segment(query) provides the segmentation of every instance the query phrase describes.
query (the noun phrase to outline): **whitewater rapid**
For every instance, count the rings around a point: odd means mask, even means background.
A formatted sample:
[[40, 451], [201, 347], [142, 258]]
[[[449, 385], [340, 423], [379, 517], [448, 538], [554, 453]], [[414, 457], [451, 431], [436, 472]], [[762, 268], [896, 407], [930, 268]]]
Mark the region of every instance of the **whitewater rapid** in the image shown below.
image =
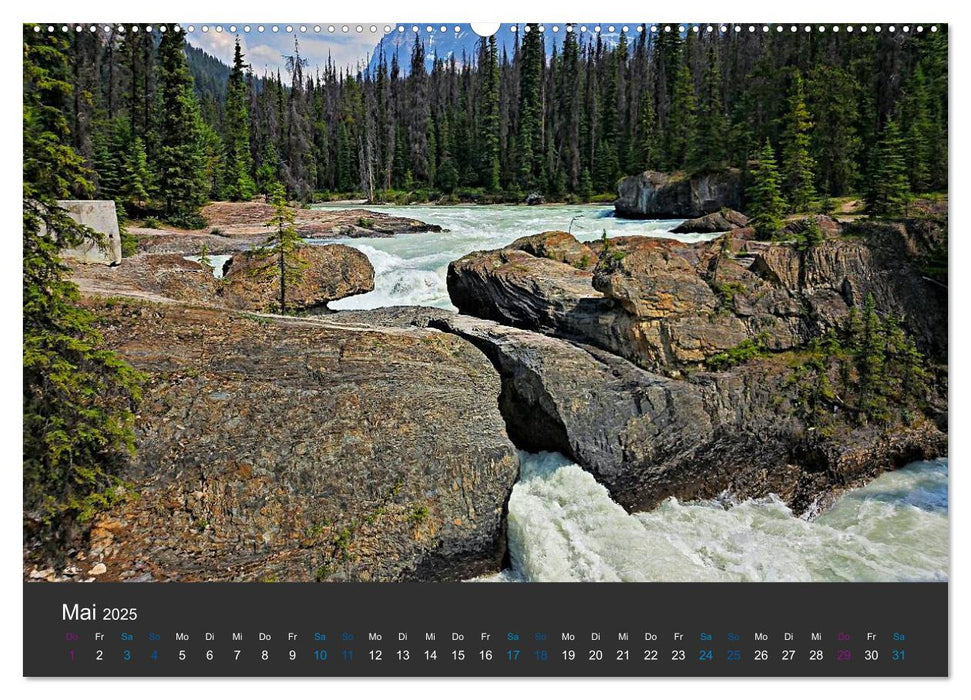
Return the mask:
[[797, 517], [777, 496], [734, 503], [718, 500], [682, 503], [670, 498], [651, 512], [628, 514], [591, 475], [557, 453], [523, 454], [521, 476], [509, 500], [508, 537], [512, 568], [485, 580], [504, 581], [882, 581], [948, 580], [947, 459], [913, 463], [897, 471], [885, 473], [864, 487], [847, 492], [828, 510], [812, 520]]
[[445, 282], [448, 264], [473, 251], [502, 248], [518, 238], [551, 230], [569, 231], [580, 241], [598, 240], [606, 230], [608, 237], [635, 235], [672, 238], [687, 242], [710, 239], [714, 234], [671, 235], [670, 231], [682, 220], [629, 220], [613, 218], [613, 207], [583, 205], [575, 206], [425, 206], [368, 207], [369, 210], [418, 219], [448, 229], [439, 233], [403, 234], [388, 238], [344, 239], [310, 242], [320, 244], [339, 243], [353, 247], [366, 254], [375, 270], [375, 288], [372, 292], [331, 302], [328, 307], [335, 310], [370, 309], [396, 305], [421, 305], [452, 309]]

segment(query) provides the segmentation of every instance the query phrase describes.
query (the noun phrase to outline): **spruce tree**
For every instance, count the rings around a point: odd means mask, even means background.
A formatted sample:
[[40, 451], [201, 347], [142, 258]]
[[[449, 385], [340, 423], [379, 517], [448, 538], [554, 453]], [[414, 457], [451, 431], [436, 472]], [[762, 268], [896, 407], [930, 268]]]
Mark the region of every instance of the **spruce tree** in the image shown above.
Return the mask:
[[695, 132], [695, 104], [693, 83], [689, 67], [683, 62], [677, 69], [666, 127], [663, 131], [665, 151], [665, 164], [667, 168], [676, 170], [686, 167], [689, 146], [694, 138]]
[[866, 200], [868, 213], [872, 216], [897, 216], [903, 214], [910, 199], [910, 195], [903, 141], [896, 120], [890, 119], [882, 131], [875, 153], [874, 170]]
[[193, 81], [186, 64], [183, 33], [170, 25], [159, 43], [158, 54], [159, 112], [159, 150], [157, 158], [159, 195], [164, 204], [166, 216], [183, 216], [193, 213], [204, 202], [211, 183], [207, 182], [205, 156], [203, 149], [199, 111], [193, 88]]
[[67, 80], [67, 43], [60, 35], [34, 31], [33, 25], [24, 25], [23, 87], [23, 515], [32, 530], [51, 536], [51, 554], [56, 557], [98, 510], [112, 503], [124, 493], [117, 475], [118, 466], [133, 445], [134, 408], [140, 396], [140, 376], [114, 354], [103, 349], [90, 312], [78, 305], [79, 293], [60, 257], [62, 251], [99, 237], [89, 228], [77, 224], [56, 202], [60, 199], [93, 193], [81, 157], [73, 149], [66, 115], [72, 89]]
[[519, 185], [525, 189], [532, 189], [543, 180], [543, 134], [542, 123], [543, 119], [542, 80], [545, 61], [542, 38], [537, 24], [527, 24], [520, 54], [520, 93], [518, 143], [518, 155], [520, 171]]
[[[316, 180], [316, 164], [313, 153], [306, 93], [303, 75], [307, 62], [300, 54], [299, 41], [294, 38], [294, 54], [285, 57], [287, 69], [291, 75], [291, 85], [286, 104], [286, 129], [281, 176], [287, 191], [297, 199], [306, 202], [313, 199], [313, 185]], [[356, 138], [351, 147], [356, 156]], [[357, 185], [357, 178], [352, 181]]]
[[481, 179], [488, 192], [497, 192], [500, 188], [500, 104], [499, 87], [500, 77], [496, 36], [492, 35], [484, 39], [486, 64], [481, 69], [484, 73], [483, 89], [481, 94], [480, 111], [482, 115], [481, 160]]
[[120, 191], [123, 202], [130, 213], [132, 209], [143, 210], [148, 207], [149, 194], [152, 184], [152, 178], [144, 145], [141, 139], [136, 137], [132, 141], [127, 162], [125, 166], [123, 184]]
[[934, 128], [931, 120], [928, 90], [921, 65], [918, 63], [911, 79], [907, 94], [902, 102], [902, 115], [905, 152], [910, 188], [915, 192], [925, 192], [930, 185], [931, 175], [931, 146], [934, 139]]
[[807, 104], [814, 117], [814, 126], [811, 132], [811, 152], [816, 165], [816, 183], [821, 192], [830, 196], [838, 196], [850, 193], [857, 184], [859, 173], [858, 160], [861, 149], [861, 142], [856, 128], [859, 121], [858, 95], [860, 87], [853, 75], [847, 71], [834, 66], [822, 65], [810, 72], [807, 81]]
[[814, 183], [815, 162], [810, 154], [812, 121], [806, 106], [803, 83], [801, 73], [797, 70], [793, 72], [788, 98], [788, 109], [785, 119], [785, 127], [782, 137], [782, 166], [783, 188], [793, 211], [806, 211], [815, 194]]
[[695, 172], [720, 169], [725, 164], [728, 128], [721, 95], [721, 73], [713, 46], [708, 52], [707, 65], [704, 76], [701, 97], [698, 104], [695, 132], [690, 142], [688, 152], [688, 168]]
[[750, 210], [750, 222], [760, 240], [773, 240], [781, 230], [783, 217], [786, 207], [786, 202], [781, 193], [780, 178], [773, 150], [770, 142], [767, 138], [765, 144], [752, 170], [753, 183], [748, 195], [751, 201]]
[[633, 142], [632, 171], [637, 172], [654, 169], [657, 165], [659, 154], [656, 131], [656, 117], [651, 90], [645, 89], [642, 94], [638, 114], [638, 118]]
[[287, 314], [287, 288], [299, 283], [308, 264], [299, 254], [302, 241], [294, 226], [295, 212], [288, 204], [286, 191], [282, 184], [276, 182], [271, 188], [269, 197], [275, 212], [266, 225], [273, 228], [273, 232], [266, 242], [253, 253], [264, 262], [253, 269], [253, 275], [266, 279], [273, 279], [279, 288], [279, 310], [281, 314]]
[[255, 184], [251, 175], [252, 161], [250, 150], [250, 120], [248, 108], [248, 91], [244, 73], [245, 65], [238, 35], [235, 44], [234, 59], [227, 86], [224, 123], [225, 179], [224, 193], [227, 198], [234, 201], [251, 199], [255, 193]]

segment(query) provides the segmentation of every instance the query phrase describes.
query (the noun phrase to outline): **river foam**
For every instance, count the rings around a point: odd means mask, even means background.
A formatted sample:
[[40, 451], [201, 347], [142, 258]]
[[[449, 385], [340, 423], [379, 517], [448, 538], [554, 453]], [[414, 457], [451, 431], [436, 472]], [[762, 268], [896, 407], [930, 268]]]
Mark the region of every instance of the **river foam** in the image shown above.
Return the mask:
[[897, 471], [884, 474], [865, 487], [845, 493], [832, 508], [813, 520], [798, 518], [775, 496], [733, 503], [718, 500], [682, 503], [670, 498], [649, 513], [628, 514], [590, 474], [557, 453], [522, 454], [522, 474], [509, 501], [508, 537], [512, 567], [490, 580], [501, 581], [883, 581], [946, 580], [948, 576], [947, 459], [915, 463]]
[[440, 233], [401, 234], [388, 238], [346, 239], [310, 242], [317, 244], [341, 243], [356, 248], [367, 255], [375, 270], [375, 288], [372, 292], [331, 302], [328, 306], [335, 310], [370, 309], [393, 305], [421, 305], [452, 309], [445, 282], [448, 264], [475, 250], [489, 250], [503, 247], [520, 237], [551, 230], [569, 230], [581, 241], [597, 240], [606, 230], [608, 237], [635, 235], [674, 238], [687, 242], [713, 238], [712, 234], [671, 234], [670, 229], [676, 227], [682, 220], [628, 220], [614, 218], [612, 208], [596, 206], [426, 206], [368, 208], [375, 211], [415, 218], [448, 229]]

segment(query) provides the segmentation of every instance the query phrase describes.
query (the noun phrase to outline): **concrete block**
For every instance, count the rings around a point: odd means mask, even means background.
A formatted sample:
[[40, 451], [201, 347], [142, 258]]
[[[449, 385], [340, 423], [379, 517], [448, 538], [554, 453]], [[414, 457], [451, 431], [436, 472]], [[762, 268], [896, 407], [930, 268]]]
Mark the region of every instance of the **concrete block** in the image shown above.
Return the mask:
[[92, 241], [76, 248], [66, 249], [62, 252], [62, 256], [86, 262], [113, 265], [119, 264], [122, 259], [120, 234], [115, 202], [111, 200], [58, 200], [58, 205], [65, 209], [72, 218], [79, 223], [85, 225], [102, 234], [104, 238], [103, 248], [96, 242]]

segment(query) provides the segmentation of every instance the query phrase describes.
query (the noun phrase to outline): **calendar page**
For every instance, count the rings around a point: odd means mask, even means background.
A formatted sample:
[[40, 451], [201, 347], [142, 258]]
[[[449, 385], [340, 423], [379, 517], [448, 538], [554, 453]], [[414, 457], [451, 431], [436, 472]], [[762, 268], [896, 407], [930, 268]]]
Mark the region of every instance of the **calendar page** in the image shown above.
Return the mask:
[[44, 23], [23, 25], [23, 506], [24, 676], [948, 676], [948, 25], [941, 23], [624, 23]]

